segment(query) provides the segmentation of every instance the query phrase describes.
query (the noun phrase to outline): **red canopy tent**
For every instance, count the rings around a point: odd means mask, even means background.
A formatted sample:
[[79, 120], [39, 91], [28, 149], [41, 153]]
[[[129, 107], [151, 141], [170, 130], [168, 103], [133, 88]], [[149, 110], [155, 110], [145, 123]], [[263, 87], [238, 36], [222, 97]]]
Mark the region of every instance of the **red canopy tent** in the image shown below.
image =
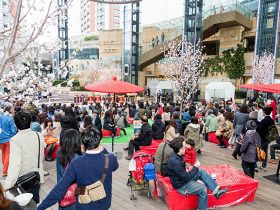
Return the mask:
[[240, 85], [240, 88], [244, 88], [249, 89], [260, 91], [274, 93], [278, 93], [279, 95], [280, 91], [280, 84], [266, 84], [268, 85], [262, 84], [247, 84], [243, 85]]
[[117, 80], [116, 76], [115, 78], [114, 76], [112, 80], [110, 80], [99, 82], [92, 84], [86, 85], [85, 88], [87, 90], [94, 92], [108, 93], [119, 94], [134, 93], [143, 92], [144, 90], [144, 88], [136, 85], [118, 80]]

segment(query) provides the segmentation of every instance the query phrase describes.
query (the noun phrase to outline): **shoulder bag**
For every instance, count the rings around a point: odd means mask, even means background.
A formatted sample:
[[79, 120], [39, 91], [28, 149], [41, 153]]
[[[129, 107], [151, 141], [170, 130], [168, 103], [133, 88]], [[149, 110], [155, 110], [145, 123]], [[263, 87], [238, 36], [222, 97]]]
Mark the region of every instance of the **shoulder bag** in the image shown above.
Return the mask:
[[161, 165], [160, 163], [161, 171], [161, 175], [166, 176], [168, 176], [168, 170], [167, 163], [164, 163], [164, 154], [167, 143], [165, 141], [162, 152]]
[[18, 179], [15, 184], [15, 187], [22, 187], [26, 192], [30, 192], [33, 189], [40, 184], [40, 176], [39, 172], [40, 164], [40, 138], [37, 132], [34, 132], [37, 134], [38, 142], [38, 171], [34, 171], [20, 177]]
[[104, 183], [106, 176], [109, 164], [109, 157], [106, 153], [105, 158], [105, 163], [102, 175], [100, 180], [90, 185], [83, 187], [77, 187], [76, 189], [76, 193], [74, 194], [78, 195], [78, 199], [79, 203], [84, 204], [89, 204], [87, 203], [98, 201], [105, 198], [106, 196], [106, 194], [103, 183]]
[[[75, 204], [76, 202], [75, 191], [77, 187], [77, 184], [75, 183], [73, 183], [68, 189], [62, 200], [59, 201], [59, 206], [62, 207], [67, 207]], [[64, 175], [69, 165], [69, 163], [68, 163], [65, 170]]]
[[261, 162], [265, 161], [266, 155], [265, 151], [257, 144], [256, 143], [253, 138], [253, 141], [256, 147], [257, 155], [257, 161]]

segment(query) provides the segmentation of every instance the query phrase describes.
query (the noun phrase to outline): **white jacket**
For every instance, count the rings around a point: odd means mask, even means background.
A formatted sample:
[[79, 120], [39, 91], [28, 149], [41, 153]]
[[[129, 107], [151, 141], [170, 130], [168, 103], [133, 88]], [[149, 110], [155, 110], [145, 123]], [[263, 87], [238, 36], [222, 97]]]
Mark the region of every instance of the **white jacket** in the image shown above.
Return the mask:
[[[38, 138], [35, 132], [30, 129], [24, 130], [19, 130], [17, 134], [11, 139], [10, 144], [10, 154], [8, 171], [8, 175], [5, 182], [5, 189], [9, 189], [13, 187], [16, 182], [18, 178], [29, 173], [29, 172], [38, 171], [38, 146], [39, 148], [38, 142]], [[44, 139], [42, 134], [38, 133], [40, 140], [40, 165], [39, 174], [40, 172], [41, 183], [43, 183], [44, 179], [43, 165], [44, 151]]]

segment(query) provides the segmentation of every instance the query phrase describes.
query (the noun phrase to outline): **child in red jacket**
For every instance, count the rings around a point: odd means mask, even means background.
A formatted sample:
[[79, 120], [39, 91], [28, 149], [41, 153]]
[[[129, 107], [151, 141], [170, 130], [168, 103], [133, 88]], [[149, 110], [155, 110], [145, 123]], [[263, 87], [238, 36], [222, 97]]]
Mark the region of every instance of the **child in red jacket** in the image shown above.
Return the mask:
[[186, 142], [186, 148], [184, 158], [186, 163], [189, 163], [192, 167], [195, 164], [196, 160], [196, 152], [194, 148], [195, 144], [193, 140], [192, 139], [188, 139]]

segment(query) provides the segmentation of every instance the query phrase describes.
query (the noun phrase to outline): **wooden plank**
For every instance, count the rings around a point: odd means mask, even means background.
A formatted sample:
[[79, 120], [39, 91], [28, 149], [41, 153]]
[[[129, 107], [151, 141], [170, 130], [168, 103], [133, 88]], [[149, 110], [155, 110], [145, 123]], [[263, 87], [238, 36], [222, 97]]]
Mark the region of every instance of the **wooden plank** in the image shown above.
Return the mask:
[[[119, 160], [119, 168], [113, 175], [112, 202], [111, 210], [129, 210], [133, 209], [138, 210], [166, 210], [168, 209], [161, 198], [148, 198], [146, 192], [136, 192], [134, 196], [138, 199], [131, 201], [129, 197], [130, 193], [130, 188], [126, 184], [128, 176], [128, 167], [129, 161], [125, 160], [123, 156], [123, 159]], [[259, 188], [257, 191], [255, 202], [251, 203], [246, 203], [239, 205], [230, 207], [231, 210], [253, 210], [257, 209], [268, 210], [274, 210], [279, 209], [279, 201], [280, 199], [279, 186], [263, 178], [263, 172], [261, 172], [255, 174], [255, 179], [259, 181]], [[211, 143], [204, 142], [204, 147], [201, 155], [197, 155], [197, 159], [204, 165], [229, 164], [242, 171], [240, 158], [237, 160], [233, 159], [231, 155], [234, 149], [222, 149]], [[45, 198], [47, 194], [51, 191], [56, 182], [56, 174], [55, 161], [51, 162], [44, 162], [44, 170], [51, 173], [46, 178], [45, 182], [42, 186], [40, 191], [41, 199]], [[266, 175], [272, 174], [276, 172], [276, 165], [268, 164]], [[122, 147], [125, 145], [119, 144], [115, 148], [116, 151], [123, 152]], [[57, 210], [58, 206], [56, 205], [48, 209]], [[110, 145], [105, 145], [108, 149], [110, 152]], [[151, 182], [151, 190], [153, 193], [153, 185]], [[0, 164], [0, 173], [2, 169], [2, 164]], [[222, 209], [230, 209], [228, 208], [219, 208]], [[126, 152], [122, 155], [125, 156]]]

